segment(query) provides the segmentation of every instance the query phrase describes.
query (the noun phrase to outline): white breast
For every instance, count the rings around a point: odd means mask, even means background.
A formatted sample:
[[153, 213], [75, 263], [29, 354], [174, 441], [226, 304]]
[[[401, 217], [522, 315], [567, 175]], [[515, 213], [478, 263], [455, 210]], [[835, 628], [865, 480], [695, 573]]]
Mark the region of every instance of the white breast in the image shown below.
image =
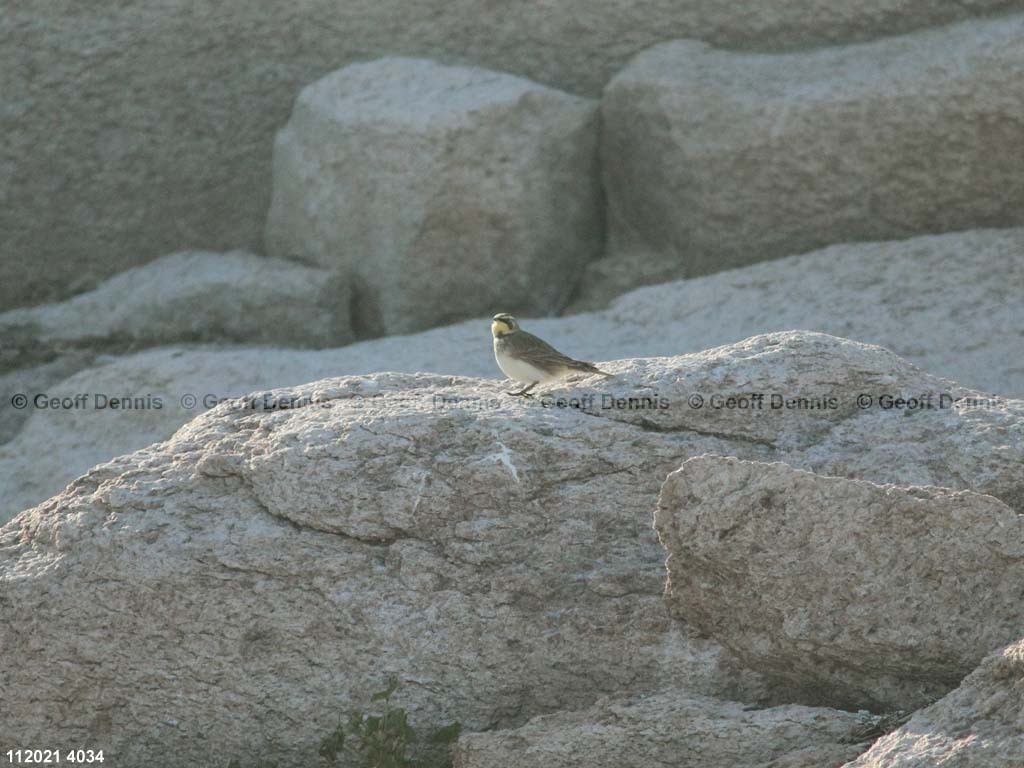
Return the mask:
[[557, 377], [550, 374], [523, 361], [499, 352], [497, 340], [494, 342], [494, 352], [496, 361], [499, 367], [505, 375], [514, 380], [522, 383], [545, 382]]

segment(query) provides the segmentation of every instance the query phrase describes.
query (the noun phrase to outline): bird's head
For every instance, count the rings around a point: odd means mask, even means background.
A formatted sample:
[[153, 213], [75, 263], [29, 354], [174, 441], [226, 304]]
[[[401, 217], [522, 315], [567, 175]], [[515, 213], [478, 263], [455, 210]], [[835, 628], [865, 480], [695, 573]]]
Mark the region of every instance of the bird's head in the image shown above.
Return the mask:
[[499, 313], [494, 316], [491, 325], [492, 334], [496, 339], [519, 330], [519, 326], [517, 321], [512, 315], [505, 313]]

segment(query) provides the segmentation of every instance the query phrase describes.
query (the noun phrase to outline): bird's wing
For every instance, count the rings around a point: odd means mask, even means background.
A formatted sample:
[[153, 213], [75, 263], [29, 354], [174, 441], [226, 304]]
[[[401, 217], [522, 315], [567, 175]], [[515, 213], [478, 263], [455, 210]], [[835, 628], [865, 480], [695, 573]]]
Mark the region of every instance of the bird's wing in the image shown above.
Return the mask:
[[506, 338], [513, 350], [517, 353], [529, 353], [546, 354], [568, 359], [568, 358], [546, 342], [538, 337], [525, 331], [520, 330], [516, 333], [512, 334]]
[[520, 331], [505, 339], [509, 344], [509, 351], [542, 369], [555, 372], [563, 368], [567, 368], [584, 371], [593, 371], [597, 370], [592, 364], [574, 359], [560, 352], [543, 340], [525, 331]]

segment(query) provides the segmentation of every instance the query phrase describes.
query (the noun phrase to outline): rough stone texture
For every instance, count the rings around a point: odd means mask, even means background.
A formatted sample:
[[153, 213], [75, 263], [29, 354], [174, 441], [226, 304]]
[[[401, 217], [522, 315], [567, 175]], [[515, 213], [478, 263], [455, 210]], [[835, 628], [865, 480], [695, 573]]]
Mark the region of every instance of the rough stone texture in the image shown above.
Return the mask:
[[[777, 688], [792, 690], [794, 699], [837, 706], [913, 710], [945, 693], [973, 669], [986, 654], [1018, 635], [1024, 620], [1020, 583], [1024, 577], [1024, 517], [993, 497], [972, 492], [922, 487], [905, 488], [817, 475], [779, 463], [766, 464], [719, 457], [689, 459], [664, 482], [654, 523], [669, 554], [667, 600], [673, 614], [732, 649], [748, 666], [766, 674]], [[1024, 444], [1018, 425], [1017, 446]]]
[[597, 103], [515, 77], [477, 68], [443, 66], [426, 60], [389, 58], [344, 68], [301, 90], [290, 120], [275, 144], [273, 197], [267, 224], [267, 249], [273, 254], [317, 264], [351, 280], [353, 321], [364, 335], [409, 332], [486, 313], [499, 303], [516, 313], [550, 314], [564, 307], [586, 263], [598, 254], [603, 244], [602, 205], [597, 157]]
[[931, 706], [916, 713], [904, 727], [878, 740], [870, 750], [843, 768], [1016, 768], [1020, 768], [1024, 752], [1024, 642], [1017, 642], [992, 654], [954, 691]]
[[696, 41], [667, 42], [641, 54], [608, 84], [602, 104], [603, 125], [602, 158], [609, 203], [610, 261], [620, 260], [638, 271], [637, 281], [702, 274], [831, 244], [1024, 223], [1024, 55], [1024, 15], [988, 21], [976, 21], [865, 44], [786, 54], [729, 53]]
[[8, 368], [38, 361], [47, 361], [70, 349], [89, 348], [110, 352], [153, 344], [213, 340], [232, 342], [293, 344], [301, 346], [327, 346], [351, 341], [341, 286], [329, 281], [329, 272], [277, 259], [265, 258], [242, 252], [217, 253], [185, 252], [170, 255], [114, 276], [94, 290], [60, 303], [13, 310], [0, 315], [0, 333], [7, 348], [0, 364]]
[[696, 37], [730, 47], [791, 47], [867, 38], [1024, 6], [1022, 0], [933, 0], [838, 2], [831, 0], [775, 0], [751, 4], [741, 13], [719, 0], [650, 0], [639, 6], [619, 0], [565, 0], [537, 5], [485, 7], [473, 0], [419, 2], [352, 0], [341, 3], [312, 0], [257, 6], [201, 0], [58, 3], [48, 0], [22, 0], [7, 7], [0, 30], [0, 117], [5, 139], [0, 145], [0, 230], [5, 236], [5, 258], [0, 267], [0, 308], [52, 300], [90, 287], [105, 277], [165, 253], [198, 246], [219, 250], [258, 246], [270, 194], [270, 154], [274, 132], [285, 122], [297, 89], [350, 62], [390, 54], [428, 56], [506, 71], [575, 92], [595, 95], [628, 58], [658, 41]]
[[[740, 700], [771, 699], [754, 675], [742, 674], [716, 643], [695, 640], [666, 614], [662, 595], [664, 554], [648, 524], [663, 478], [689, 456], [724, 452], [762, 461], [783, 457], [806, 466], [905, 482], [936, 477], [1024, 500], [1019, 438], [1024, 404], [1008, 400], [986, 411], [951, 409], [917, 414], [860, 410], [847, 403], [854, 391], [922, 391], [945, 385], [884, 350], [815, 333], [769, 334], [695, 356], [604, 363], [616, 378], [589, 377], [546, 391], [552, 397], [590, 394], [637, 398], [630, 409], [547, 407], [556, 401], [509, 399], [502, 383], [422, 374], [378, 374], [317, 382], [218, 407], [187, 424], [170, 440], [98, 466], [52, 499], [20, 515], [0, 530], [0, 647], [21, 663], [0, 668], [10, 718], [0, 719], [2, 743], [91, 740], [130, 765], [173, 752], [184, 762], [251, 749], [255, 722], [268, 754], [301, 765], [339, 716], [394, 671], [406, 681], [401, 700], [420, 727], [460, 720], [468, 730], [515, 727], [532, 715], [589, 706], [599, 694], [628, 695], [667, 687]], [[844, 404], [833, 412], [755, 417], [744, 411], [703, 412], [685, 405], [690, 392], [742, 392], [755, 382], [764, 389], [813, 396], [836, 391]], [[49, 673], [55, 668], [75, 670], [73, 687]], [[910, 447], [931, 445], [927, 463]]]
[[518, 729], [463, 735], [455, 750], [454, 768], [835, 768], [863, 752], [867, 744], [850, 744], [864, 725], [866, 718], [849, 712], [790, 705], [764, 709], [749, 708], [740, 703], [695, 696], [682, 691], [667, 691], [624, 701], [602, 700], [588, 710], [537, 717]]
[[[427, 375], [377, 374], [322, 382], [267, 394], [279, 403], [292, 396], [316, 401], [301, 408], [253, 409], [229, 402], [190, 423], [168, 441], [97, 467], [58, 496], [0, 528], [0, 647], [19, 664], [0, 667], [7, 716], [0, 718], [2, 743], [83, 742], [103, 748], [121, 765], [159, 763], [168, 753], [191, 765], [214, 756], [251, 755], [258, 732], [264, 757], [307, 766], [319, 741], [350, 706], [363, 705], [388, 671], [405, 681], [398, 704], [408, 707], [418, 728], [459, 720], [468, 730], [511, 726], [536, 713], [587, 706], [600, 694], [666, 685], [747, 700], [754, 695], [713, 643], [692, 639], [664, 611], [662, 554], [649, 524], [650, 511], [661, 479], [687, 453], [723, 449], [723, 441], [710, 437], [649, 434], [629, 424], [507, 398], [498, 383]], [[442, 407], [437, 396], [463, 399]]]

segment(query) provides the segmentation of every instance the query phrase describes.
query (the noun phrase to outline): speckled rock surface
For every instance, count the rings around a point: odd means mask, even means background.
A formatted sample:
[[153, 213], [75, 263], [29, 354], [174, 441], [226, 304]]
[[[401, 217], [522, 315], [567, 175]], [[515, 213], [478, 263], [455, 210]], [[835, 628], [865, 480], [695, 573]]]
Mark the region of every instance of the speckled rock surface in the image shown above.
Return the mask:
[[266, 243], [271, 254], [315, 264], [335, 272], [350, 286], [353, 322], [364, 336], [409, 332], [486, 313], [498, 304], [520, 314], [552, 314], [565, 305], [585, 264], [598, 255], [603, 244], [602, 205], [597, 157], [597, 103], [523, 79], [479, 68], [443, 66], [423, 59], [389, 58], [344, 67], [301, 90], [288, 124], [277, 136], [274, 160], [274, 191], [267, 223]]
[[[673, 614], [729, 647], [751, 667], [767, 675], [778, 690], [789, 689], [794, 700], [846, 707], [914, 710], [952, 689], [990, 650], [1019, 635], [1024, 618], [1019, 585], [1024, 576], [1024, 517], [989, 495], [930, 487], [902, 487], [816, 475], [779, 463], [766, 464], [721, 457], [700, 457], [689, 460], [668, 477], [662, 489], [654, 524], [669, 555], [667, 599]], [[1019, 447], [1024, 430], [1015, 430]]]
[[[856, 390], [918, 392], [947, 385], [883, 350], [815, 333], [770, 334], [688, 357], [604, 362], [616, 378], [570, 381], [532, 401], [508, 398], [503, 383], [421, 374], [378, 374], [317, 382], [224, 403], [187, 424], [170, 440], [100, 465], [49, 500], [0, 528], [0, 645], [21, 663], [0, 668], [11, 717], [0, 721], [0, 742], [34, 743], [46, 737], [102, 744], [129, 764], [172, 752], [189, 761], [210, 748], [225, 756], [249, 749], [255, 718], [271, 755], [301, 765], [339, 716], [391, 671], [405, 680], [401, 701], [419, 726], [459, 721], [469, 730], [515, 727], [530, 716], [589, 706], [597, 696], [671, 688], [747, 701], [772, 695], [715, 642], [695, 638], [668, 616], [662, 596], [664, 554], [649, 523], [664, 476], [691, 455], [728, 453], [762, 461], [784, 458], [811, 468], [906, 483], [934, 477], [1019, 499], [1021, 450], [1013, 441], [1021, 405], [1010, 400], [991, 410], [953, 408], [907, 416], [887, 410], [861, 410], [848, 401]], [[833, 411], [753, 417], [749, 411], [694, 408], [687, 396], [749, 392], [753, 382], [767, 390], [817, 397], [836, 392], [843, 405]], [[908, 449], [943, 434], [943, 449], [924, 463]], [[73, 699], [66, 681], [44, 673], [55, 668], [76, 670]]]
[[[183, 762], [200, 763], [211, 754], [252, 756], [254, 727], [265, 741], [263, 756], [305, 766], [337, 719], [393, 671], [405, 683], [397, 703], [409, 709], [417, 728], [459, 721], [468, 729], [513, 725], [534, 713], [585, 706], [599, 694], [669, 684], [741, 699], [756, 695], [756, 683], [735, 670], [716, 644], [692, 638], [663, 610], [661, 552], [650, 528], [650, 511], [660, 480], [685, 452], [723, 449], [714, 437], [649, 435], [629, 424], [512, 400], [498, 383], [425, 375], [381, 374], [323, 382], [267, 395], [273, 403], [294, 406], [267, 410], [262, 396], [255, 409], [227, 403], [188, 424], [169, 441], [98, 466], [58, 496], [0, 528], [0, 645], [21, 663], [0, 668], [7, 714], [0, 722], [3, 743], [90, 742], [122, 765], [159, 761], [172, 752]], [[75, 670], [73, 681], [43, 672], [57, 668]]]
[[904, 727], [878, 740], [869, 751], [843, 768], [851, 768], [1020, 768], [1024, 748], [1024, 642], [1016, 642], [993, 653], [952, 692], [931, 706], [917, 712]]
[[602, 160], [610, 211], [610, 263], [620, 259], [642, 282], [715, 272], [725, 268], [806, 251], [833, 243], [897, 238], [982, 227], [1024, 224], [1024, 127], [1024, 15], [972, 22], [862, 44], [785, 54], [751, 54], [716, 49], [696, 40], [661, 44], [639, 55], [608, 84], [602, 102]]
[[518, 729], [464, 735], [455, 749], [455, 768], [719, 768], [834, 768], [862, 752], [868, 745], [851, 743], [866, 719], [856, 714], [831, 709], [788, 706], [760, 709], [733, 702], [700, 697], [680, 691], [668, 691], [624, 701], [604, 699], [588, 710], [537, 717]]

